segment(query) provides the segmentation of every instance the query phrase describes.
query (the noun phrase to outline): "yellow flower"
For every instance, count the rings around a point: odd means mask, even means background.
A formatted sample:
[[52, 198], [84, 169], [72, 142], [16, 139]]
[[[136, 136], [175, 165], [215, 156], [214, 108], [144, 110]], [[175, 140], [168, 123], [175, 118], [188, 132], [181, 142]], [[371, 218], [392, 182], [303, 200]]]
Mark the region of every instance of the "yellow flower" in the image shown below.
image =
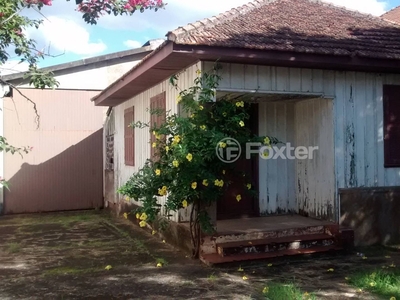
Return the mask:
[[395, 297], [391, 297], [390, 300], [396, 300], [396, 298]]
[[159, 175], [160, 177], [161, 171], [160, 169], [156, 169], [155, 172], [155, 173], [158, 177]]
[[188, 153], [186, 157], [186, 158], [190, 163], [192, 161], [193, 157], [191, 153]]
[[[165, 196], [167, 194], [167, 190], [165, 186], [164, 187], [160, 189], [158, 189], [158, 194], [161, 196]], [[164, 188], [165, 187], [165, 190]]]
[[178, 95], [176, 99], [176, 103], [180, 103], [182, 99], [181, 95]]
[[181, 140], [180, 136], [178, 135], [177, 135], [173, 137], [173, 142], [171, 142], [175, 145], [178, 144]]
[[154, 142], [152, 145], [152, 148], [156, 148], [157, 147], [157, 143]]
[[201, 73], [202, 73], [200, 69], [197, 69], [196, 72], [197, 76], [201, 75]]
[[245, 270], [241, 267], [239, 267], [238, 270], [239, 272], [243, 272]]
[[173, 166], [177, 168], [178, 166], [179, 168], [179, 162], [176, 160], [174, 160], [172, 164], [173, 164]]
[[187, 200], [183, 200], [182, 203], [183, 208], [185, 208], [189, 205], [188, 204]]
[[248, 280], [248, 277], [247, 276], [243, 276], [242, 279], [244, 280]]
[[166, 146], [165, 149], [167, 153], [168, 153], [170, 149], [169, 146]]
[[214, 181], [214, 185], [219, 187], [223, 187], [224, 183], [224, 181], [222, 180], [215, 179], [217, 180]]
[[148, 217], [146, 213], [142, 213], [141, 217], [140, 215], [140, 220], [145, 221], [146, 221]]
[[158, 262], [156, 266], [158, 267], [162, 267], [162, 263], [160, 262]]
[[139, 223], [140, 227], [145, 227], [147, 223], [145, 223], [147, 222], [143, 220]]
[[197, 182], [193, 182], [191, 185], [192, 189], [196, 189], [197, 187]]
[[242, 121], [240, 121], [239, 124], [241, 127], [244, 127], [245, 125], [246, 124]]
[[204, 108], [201, 104], [199, 107], [199, 110], [203, 110]]
[[363, 291], [363, 290], [359, 288], [359, 289], [356, 290], [357, 293], [362, 293]]
[[376, 282], [371, 282], [368, 284], [372, 287], [375, 287], [376, 286]]
[[208, 185], [208, 181], [209, 180], [205, 179], [202, 181], [202, 183], [204, 186], [208, 186], [209, 184]]
[[270, 141], [271, 142], [269, 137], [266, 137], [264, 140], [264, 144], [266, 145], [270, 145]]
[[224, 174], [226, 174], [226, 170], [222, 170], [222, 174], [226, 175]]
[[161, 135], [160, 134], [156, 134], [155, 137], [158, 141], [159, 140], [161, 139]]
[[206, 125], [201, 125], [200, 128], [202, 130], [206, 130]]
[[262, 154], [263, 157], [267, 158], [269, 155], [269, 150], [265, 149], [263, 153]]
[[250, 190], [252, 186], [251, 184], [247, 184], [247, 189]]
[[125, 196], [125, 200], [128, 201], [131, 199], [127, 196]]
[[302, 295], [305, 297], [309, 297], [311, 295], [307, 292], [306, 292]]
[[395, 268], [397, 266], [393, 263], [388, 267]]
[[140, 219], [140, 213], [136, 213], [136, 219]]
[[326, 271], [328, 272], [333, 272], [334, 270], [335, 269], [331, 268]]
[[153, 229], [151, 234], [154, 235], [158, 232], [154, 230]]
[[219, 145], [220, 148], [226, 148], [227, 144], [224, 142], [220, 142]]
[[225, 112], [224, 111], [222, 115], [225, 117], [227, 116], [227, 113]]
[[236, 106], [239, 107], [244, 107], [244, 102], [242, 101], [238, 101], [240, 102], [236, 102]]
[[128, 219], [128, 213], [125, 212], [123, 215], [125, 219]]
[[111, 265], [107, 265], [105, 268], [105, 270], [111, 270], [112, 268], [112, 266]]
[[270, 263], [266, 266], [271, 267], [272, 267], [272, 264]]
[[264, 289], [262, 291], [263, 294], [267, 294], [269, 292], [269, 288], [268, 287], [264, 287]]
[[236, 198], [236, 199], [239, 203], [242, 199], [241, 195], [237, 195]]

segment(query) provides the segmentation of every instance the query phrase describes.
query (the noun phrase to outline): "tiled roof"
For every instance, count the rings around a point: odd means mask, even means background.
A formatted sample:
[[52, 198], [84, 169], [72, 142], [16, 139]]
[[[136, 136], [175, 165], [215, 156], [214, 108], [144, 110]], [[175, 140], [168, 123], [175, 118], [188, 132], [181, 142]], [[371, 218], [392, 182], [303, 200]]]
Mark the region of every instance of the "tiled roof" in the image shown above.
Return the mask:
[[400, 6], [397, 7], [385, 13], [382, 17], [383, 18], [390, 21], [395, 22], [400, 24]]
[[372, 16], [322, 2], [313, 0], [258, 0], [211, 18], [196, 22], [167, 33], [168, 38], [177, 44], [243, 48], [322, 54], [394, 59], [400, 59], [400, 25]]

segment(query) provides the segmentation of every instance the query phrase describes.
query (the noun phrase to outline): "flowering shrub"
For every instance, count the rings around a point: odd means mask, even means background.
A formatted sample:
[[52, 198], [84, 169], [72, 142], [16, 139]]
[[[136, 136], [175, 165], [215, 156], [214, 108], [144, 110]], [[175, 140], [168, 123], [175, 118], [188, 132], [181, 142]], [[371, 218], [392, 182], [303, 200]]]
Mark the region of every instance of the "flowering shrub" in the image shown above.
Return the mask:
[[143, 12], [146, 10], [157, 10], [164, 7], [165, 3], [161, 0], [123, 0], [125, 1], [117, 0], [99, 0], [95, 1], [89, 0], [81, 0], [77, 8], [77, 10], [83, 13], [83, 17], [86, 22], [92, 24], [96, 24], [98, 18], [105, 14], [112, 14], [116, 15], [128, 14], [132, 14], [137, 11]]
[[[250, 103], [246, 102], [244, 98], [231, 99], [227, 97], [214, 101], [216, 89], [220, 80], [216, 67], [211, 73], [198, 74], [193, 87], [180, 92], [177, 100], [187, 116], [167, 115], [165, 122], [159, 128], [138, 122], [132, 125], [138, 128], [150, 128], [151, 132], [156, 138], [156, 143], [152, 145], [156, 150], [157, 160], [149, 161], [118, 190], [121, 194], [141, 202], [141, 206], [137, 211], [137, 217], [141, 222], [141, 226], [145, 226], [147, 222], [152, 222], [161, 211], [161, 207], [156, 196], [166, 196], [165, 207], [168, 216], [170, 211], [175, 211], [192, 205], [191, 217], [192, 229], [198, 234], [192, 234], [197, 239], [199, 235], [199, 228], [206, 233], [211, 233], [214, 229], [206, 209], [221, 197], [228, 186], [234, 183], [227, 179], [231, 172], [236, 172], [235, 165], [222, 162], [216, 154], [216, 147], [226, 148], [226, 143], [219, 141], [228, 137], [234, 137], [244, 148], [245, 142], [260, 142], [270, 145], [278, 142], [275, 138], [255, 136], [246, 125], [250, 117], [249, 113]], [[244, 187], [247, 192], [252, 193], [254, 184], [246, 181]], [[231, 201], [242, 201], [242, 195], [237, 195]], [[177, 77], [173, 77], [170, 82], [178, 89], [176, 82]]]

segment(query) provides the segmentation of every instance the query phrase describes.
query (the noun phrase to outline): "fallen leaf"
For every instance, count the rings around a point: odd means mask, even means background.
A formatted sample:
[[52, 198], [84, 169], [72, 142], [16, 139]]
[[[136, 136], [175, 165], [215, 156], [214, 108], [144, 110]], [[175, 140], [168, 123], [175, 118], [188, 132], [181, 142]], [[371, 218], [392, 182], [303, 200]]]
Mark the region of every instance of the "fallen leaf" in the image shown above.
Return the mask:
[[113, 268], [112, 267], [111, 265], [107, 265], [105, 268], [105, 270], [109, 270]]
[[244, 280], [248, 280], [248, 277], [247, 276], [243, 276], [242, 279]]
[[334, 272], [334, 270], [335, 269], [331, 268], [326, 271], [328, 272]]

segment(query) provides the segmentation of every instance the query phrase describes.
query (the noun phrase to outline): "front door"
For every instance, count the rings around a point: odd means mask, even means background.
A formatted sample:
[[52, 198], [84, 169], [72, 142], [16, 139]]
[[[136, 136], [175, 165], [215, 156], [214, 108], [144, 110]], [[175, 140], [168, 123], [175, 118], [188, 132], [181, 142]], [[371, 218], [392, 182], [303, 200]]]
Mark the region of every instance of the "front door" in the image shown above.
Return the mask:
[[[239, 160], [232, 164], [234, 166], [227, 166], [225, 180], [230, 183], [230, 184], [222, 197], [217, 203], [217, 219], [228, 219], [259, 216], [258, 201], [256, 196], [258, 188], [258, 157], [254, 157], [251, 159], [245, 159], [246, 154], [242, 151], [241, 157]], [[258, 104], [252, 104], [250, 114], [250, 119], [247, 124], [254, 134], [258, 133]]]

